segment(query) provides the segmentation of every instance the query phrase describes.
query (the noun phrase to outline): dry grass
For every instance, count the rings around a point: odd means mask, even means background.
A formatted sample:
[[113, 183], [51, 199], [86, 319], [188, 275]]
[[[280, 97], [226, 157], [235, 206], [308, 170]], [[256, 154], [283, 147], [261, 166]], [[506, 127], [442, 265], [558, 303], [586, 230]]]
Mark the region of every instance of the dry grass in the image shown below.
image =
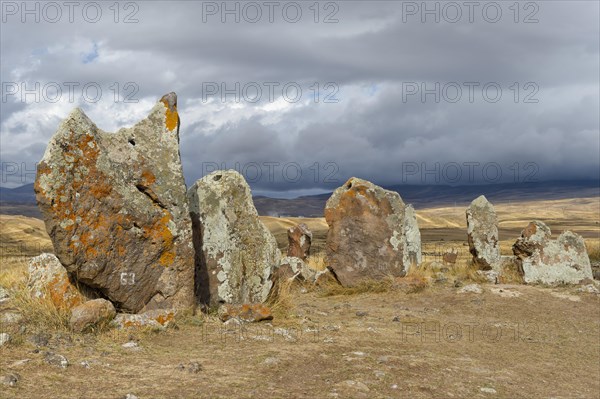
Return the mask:
[[16, 308], [23, 316], [26, 323], [35, 329], [41, 331], [67, 331], [70, 314], [69, 308], [56, 306], [47, 294], [44, 298], [36, 298], [32, 296], [27, 288], [27, 271], [26, 260], [23, 258], [12, 258], [2, 257], [2, 270], [0, 273], [0, 285], [10, 290], [12, 298], [10, 302], [11, 306]]
[[396, 279], [391, 276], [387, 276], [380, 280], [365, 280], [352, 287], [344, 287], [332, 279], [314, 287], [314, 289], [321, 297], [336, 296], [345, 296], [362, 294], [367, 293], [382, 293], [390, 291], [394, 286]]
[[600, 262], [600, 241], [596, 240], [593, 240], [589, 239], [591, 240], [586, 240], [586, 248], [591, 262]]
[[325, 270], [327, 266], [326, 263], [326, 257], [324, 253], [320, 252], [315, 254], [311, 254], [308, 258], [306, 264], [312, 269], [316, 271], [320, 271]]
[[293, 290], [297, 288], [301, 283], [291, 280], [285, 280], [277, 282], [266, 304], [270, 307], [274, 317], [277, 318], [285, 319], [289, 318], [295, 308], [295, 304]]

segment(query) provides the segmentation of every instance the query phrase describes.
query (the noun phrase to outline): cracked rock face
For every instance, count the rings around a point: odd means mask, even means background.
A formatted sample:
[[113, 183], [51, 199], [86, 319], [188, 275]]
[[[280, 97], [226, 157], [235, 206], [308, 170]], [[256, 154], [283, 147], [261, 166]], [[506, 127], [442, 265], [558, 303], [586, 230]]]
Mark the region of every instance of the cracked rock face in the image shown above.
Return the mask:
[[312, 233], [304, 223], [292, 227], [287, 230], [288, 244], [287, 257], [294, 257], [306, 260], [310, 254], [310, 250], [312, 239]]
[[474, 264], [481, 270], [494, 270], [499, 272], [502, 266], [498, 230], [498, 222], [496, 213], [492, 204], [482, 195], [472, 201], [466, 212], [467, 226], [467, 232], [469, 248], [472, 255]]
[[584, 280], [593, 278], [591, 266], [584, 240], [581, 236], [570, 231], [565, 231], [555, 240], [551, 240], [551, 229], [541, 221], [533, 221], [523, 230], [520, 237], [513, 246], [513, 251], [526, 283], [561, 284], [576, 284]]
[[404, 276], [412, 264], [419, 265], [421, 258], [421, 250], [420, 235], [415, 214], [411, 206], [406, 206], [398, 193], [386, 190], [368, 181], [356, 178], [351, 178], [334, 192], [327, 202], [325, 209], [325, 217], [329, 227], [326, 244], [328, 266], [335, 274], [341, 284], [345, 286], [352, 286], [366, 279], [381, 279], [387, 276]]
[[75, 109], [62, 123], [52, 138], [39, 165], [35, 185], [36, 198], [57, 256], [62, 264], [77, 281], [100, 292], [119, 309], [134, 312], [156, 308], [187, 307], [194, 305], [193, 286], [194, 274], [192, 236], [186, 193], [179, 152], [178, 137], [179, 122], [175, 93], [169, 93], [156, 103], [147, 118], [130, 128], [124, 128], [114, 133], [103, 132], [79, 109]]
[[194, 232], [194, 244], [196, 248], [196, 290], [199, 302], [205, 305], [255, 303], [261, 303], [266, 300], [272, 286], [271, 275], [274, 267], [278, 265], [281, 255], [274, 237], [260, 220], [252, 199], [250, 189], [244, 178], [235, 170], [213, 172], [197, 181], [188, 191], [188, 195]]

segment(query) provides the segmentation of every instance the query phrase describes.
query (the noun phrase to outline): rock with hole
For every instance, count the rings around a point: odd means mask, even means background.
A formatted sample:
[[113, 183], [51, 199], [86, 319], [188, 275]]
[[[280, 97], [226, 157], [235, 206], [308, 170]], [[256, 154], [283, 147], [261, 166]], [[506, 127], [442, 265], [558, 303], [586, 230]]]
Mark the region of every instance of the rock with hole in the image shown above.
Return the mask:
[[156, 103], [147, 117], [130, 128], [123, 128], [113, 134], [101, 130], [79, 109], [73, 110], [62, 123], [52, 138], [39, 165], [34, 187], [38, 205], [41, 211], [57, 257], [71, 275], [76, 276], [78, 283], [98, 291], [118, 308], [132, 313], [155, 308], [190, 307], [194, 306], [193, 285], [194, 273], [191, 225], [179, 149], [179, 122], [176, 93], [169, 93]]

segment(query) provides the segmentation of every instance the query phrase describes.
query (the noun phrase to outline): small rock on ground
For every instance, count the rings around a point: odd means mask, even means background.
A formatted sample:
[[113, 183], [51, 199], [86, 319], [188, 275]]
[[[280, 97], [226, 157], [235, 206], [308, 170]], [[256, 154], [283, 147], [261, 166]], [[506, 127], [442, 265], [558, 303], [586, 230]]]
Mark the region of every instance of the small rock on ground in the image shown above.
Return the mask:
[[62, 355], [53, 353], [54, 352], [46, 352], [45, 356], [45, 360], [48, 364], [57, 366], [63, 368], [67, 368], [69, 364], [69, 363], [66, 357]]
[[15, 373], [11, 373], [6, 375], [1, 378], [1, 383], [6, 386], [15, 387], [20, 379], [21, 378], [19, 374]]
[[471, 293], [480, 294], [483, 292], [482, 291], [481, 287], [477, 284], [469, 284], [458, 290], [458, 293]]
[[0, 346], [2, 346], [9, 342], [10, 342], [11, 337], [10, 336], [8, 333], [0, 333]]
[[481, 389], [480, 387], [480, 391], [486, 393], [492, 394], [496, 394], [498, 392], [495, 389], [486, 387], [482, 387]]

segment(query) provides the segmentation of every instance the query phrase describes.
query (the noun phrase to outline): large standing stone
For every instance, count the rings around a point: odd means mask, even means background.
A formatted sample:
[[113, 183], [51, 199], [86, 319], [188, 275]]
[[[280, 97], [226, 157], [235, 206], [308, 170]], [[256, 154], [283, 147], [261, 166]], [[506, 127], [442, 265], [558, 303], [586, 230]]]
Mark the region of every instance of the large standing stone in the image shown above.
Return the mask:
[[413, 208], [405, 205], [398, 193], [386, 190], [368, 181], [352, 177], [341, 187], [335, 190], [327, 202], [325, 209], [325, 217], [329, 227], [326, 244], [328, 265], [343, 286], [353, 286], [365, 279], [379, 279], [389, 276], [404, 276], [412, 264], [420, 264], [420, 236]]
[[266, 300], [272, 286], [271, 275], [274, 267], [279, 264], [281, 255], [274, 237], [260, 220], [253, 203], [249, 186], [241, 175], [235, 170], [213, 172], [197, 181], [188, 191], [189, 200], [194, 232], [194, 244], [196, 248], [196, 288], [199, 301], [204, 304], [215, 305], [221, 303], [239, 304], [246, 303], [260, 303]]
[[502, 264], [500, 250], [498, 230], [498, 220], [493, 205], [482, 195], [472, 201], [466, 212], [467, 226], [467, 232], [469, 248], [472, 255], [474, 264], [481, 270], [494, 270], [499, 272]]
[[312, 233], [304, 223], [292, 227], [287, 230], [288, 240], [288, 245], [287, 256], [299, 258], [305, 261], [310, 254], [310, 250], [312, 239]]
[[107, 133], [101, 130], [79, 109], [75, 109], [60, 126], [51, 140], [39, 165], [35, 186], [36, 197], [57, 256], [68, 271], [81, 283], [99, 291], [120, 309], [136, 312], [153, 308], [190, 307], [194, 305], [193, 286], [194, 271], [191, 226], [179, 152], [179, 122], [175, 93], [168, 93], [153, 107], [148, 117], [130, 128], [123, 128], [115, 133]]
[[556, 240], [551, 240], [551, 229], [541, 221], [535, 221], [530, 223], [522, 232], [520, 237], [513, 246], [513, 252], [526, 283], [561, 284], [575, 284], [587, 279], [592, 279], [592, 272], [589, 257], [582, 237], [570, 231], [563, 232]]

